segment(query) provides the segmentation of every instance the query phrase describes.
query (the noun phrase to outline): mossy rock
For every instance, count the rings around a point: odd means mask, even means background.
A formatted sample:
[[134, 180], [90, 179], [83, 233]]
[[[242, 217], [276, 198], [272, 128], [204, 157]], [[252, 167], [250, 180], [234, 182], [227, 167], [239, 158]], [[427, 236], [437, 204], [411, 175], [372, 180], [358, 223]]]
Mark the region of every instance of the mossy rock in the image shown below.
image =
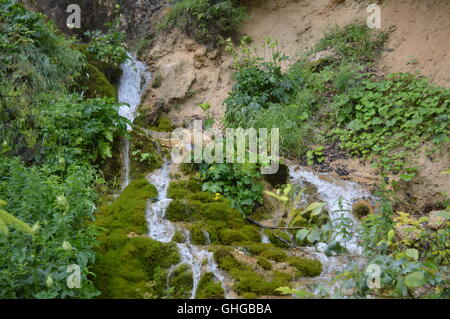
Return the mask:
[[187, 180], [183, 180], [175, 181], [171, 182], [168, 188], [168, 197], [174, 199], [186, 199], [194, 193], [197, 193], [202, 191], [202, 187], [201, 182], [193, 178], [191, 178]]
[[107, 97], [117, 99], [117, 88], [109, 82], [105, 75], [98, 68], [93, 65], [88, 63], [85, 68], [80, 77], [78, 81], [79, 85], [81, 91], [84, 91], [85, 98], [90, 98]]
[[207, 239], [205, 233], [206, 232], [204, 229], [203, 225], [199, 223], [197, 223], [190, 226], [189, 229], [191, 237], [191, 240], [194, 245], [206, 245], [207, 243]]
[[288, 257], [286, 253], [283, 250], [279, 249], [274, 248], [266, 250], [265, 250], [259, 255], [261, 256], [274, 261], [277, 262], [282, 262], [286, 261]]
[[[103, 252], [97, 253], [96, 262], [92, 269], [96, 276], [93, 279], [96, 286], [102, 293], [100, 297], [105, 298], [119, 299], [128, 298], [155, 298], [162, 297], [164, 293], [166, 282], [165, 278], [167, 270], [170, 266], [179, 262], [179, 256], [175, 245], [161, 243], [148, 238], [142, 237], [128, 238], [124, 234], [120, 240], [118, 237], [113, 240], [117, 243], [109, 246], [114, 247]], [[161, 281], [157, 281], [161, 278], [165, 279]]]
[[179, 243], [185, 243], [186, 241], [187, 240], [185, 235], [184, 232], [178, 229], [177, 229], [172, 239], [172, 242]]
[[163, 161], [157, 150], [157, 141], [154, 141], [151, 137], [144, 133], [134, 130], [131, 132], [130, 153], [130, 174], [131, 178], [142, 178], [149, 173], [158, 168], [162, 168]]
[[263, 269], [267, 271], [271, 271], [273, 267], [272, 263], [267, 259], [263, 257], [259, 256], [257, 260], [257, 264]]
[[196, 294], [196, 299], [224, 299], [225, 295], [224, 290], [220, 283], [215, 277], [213, 273], [209, 272], [203, 275], [200, 280], [198, 286]]
[[176, 199], [172, 201], [171, 201], [166, 211], [166, 219], [173, 222], [192, 222], [194, 219], [193, 212], [190, 206], [183, 200], [180, 200]]
[[374, 212], [372, 211], [374, 211], [372, 206], [367, 200], [361, 199], [357, 201], [352, 205], [352, 214], [358, 218], [360, 219], [365, 217]]
[[298, 274], [301, 276], [308, 277], [312, 277], [319, 276], [322, 272], [322, 265], [320, 261], [316, 260], [307, 259], [298, 257], [291, 257], [288, 259], [288, 263], [292, 266], [296, 268], [300, 273]]
[[105, 227], [109, 231], [120, 229], [125, 233], [133, 232], [139, 234], [147, 233], [147, 224], [145, 216], [145, 211], [147, 204], [147, 200], [150, 198], [157, 197], [157, 189], [145, 179], [139, 179], [131, 182], [120, 195], [111, 205], [100, 207], [98, 212], [96, 225], [100, 227]]
[[214, 250], [214, 258], [218, 265], [220, 269], [221, 269], [228, 272], [236, 271], [251, 270], [250, 266], [236, 259], [232, 253], [228, 249], [221, 247], [218, 248]]
[[93, 271], [96, 275], [93, 279], [96, 286], [102, 293], [100, 298], [158, 298], [163, 297], [166, 286], [166, 274], [169, 267], [179, 262], [180, 257], [174, 243], [162, 243], [138, 235], [147, 233], [147, 227], [145, 215], [147, 199], [158, 196], [156, 188], [144, 179], [132, 181], [130, 184], [112, 204], [100, 207], [97, 216], [96, 225], [106, 230], [99, 236], [100, 244], [96, 251], [96, 261], [93, 267]]
[[103, 73], [110, 82], [115, 84], [118, 83], [120, 78], [122, 74], [122, 71], [120, 67], [116, 67], [100, 61], [95, 58], [87, 49], [87, 44], [76, 44], [78, 45], [74, 45], [74, 48], [84, 54], [88, 63], [96, 67], [99, 71]]
[[[263, 232], [269, 237], [270, 242], [274, 245], [281, 248], [289, 248], [291, 247], [288, 243], [293, 241], [291, 235], [281, 230], [273, 230], [267, 229]], [[279, 239], [281, 238], [282, 240]]]
[[173, 271], [170, 275], [168, 279], [169, 287], [173, 288], [174, 293], [171, 296], [177, 299], [187, 299], [191, 297], [193, 285], [193, 275], [190, 267], [186, 264], [182, 264], [175, 269]]
[[253, 271], [241, 271], [234, 274], [236, 281], [233, 287], [236, 292], [241, 295], [246, 295], [250, 293], [255, 294], [252, 296], [271, 295], [277, 295], [279, 294], [276, 289], [283, 286], [288, 286], [292, 278], [289, 274], [284, 274], [276, 272], [271, 276], [273, 278], [266, 278], [260, 274]]

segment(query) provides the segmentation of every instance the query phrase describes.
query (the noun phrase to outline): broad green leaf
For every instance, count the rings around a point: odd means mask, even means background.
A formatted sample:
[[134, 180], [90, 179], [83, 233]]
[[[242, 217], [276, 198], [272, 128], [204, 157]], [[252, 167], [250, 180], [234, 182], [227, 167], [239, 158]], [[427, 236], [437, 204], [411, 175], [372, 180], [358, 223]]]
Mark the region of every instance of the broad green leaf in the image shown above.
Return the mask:
[[3, 230], [2, 232], [4, 233], [4, 228], [5, 226], [9, 226], [13, 227], [19, 231], [24, 232], [29, 234], [33, 234], [34, 233], [31, 227], [26, 223], [12, 215], [7, 212], [3, 210], [0, 210], [0, 220], [2, 220], [2, 226], [0, 226]]
[[316, 229], [312, 229], [307, 238], [310, 243], [312, 243], [316, 242], [320, 240], [321, 234], [320, 230]]
[[302, 229], [298, 231], [296, 235], [296, 239], [300, 241], [303, 241], [308, 235], [310, 231], [311, 230], [306, 229]]
[[407, 249], [405, 252], [406, 255], [416, 261], [417, 261], [419, 257], [419, 253], [417, 249]]
[[426, 283], [425, 276], [424, 278], [424, 273], [421, 271], [415, 271], [405, 276], [404, 283], [407, 287], [411, 289], [414, 288], [418, 288], [424, 286]]

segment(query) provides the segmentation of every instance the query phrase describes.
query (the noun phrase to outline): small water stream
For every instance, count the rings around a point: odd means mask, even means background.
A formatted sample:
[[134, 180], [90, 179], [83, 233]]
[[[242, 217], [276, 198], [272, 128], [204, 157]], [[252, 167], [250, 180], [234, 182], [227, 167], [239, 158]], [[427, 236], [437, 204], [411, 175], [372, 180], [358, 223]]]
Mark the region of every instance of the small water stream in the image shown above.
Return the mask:
[[[181, 228], [173, 224], [169, 221], [165, 219], [166, 210], [171, 201], [167, 196], [167, 192], [170, 181], [169, 172], [170, 163], [166, 160], [163, 167], [156, 170], [148, 176], [148, 181], [158, 189], [158, 200], [153, 203], [149, 203], [147, 208], [146, 215], [149, 231], [149, 237], [160, 242], [170, 242], [176, 230], [180, 230], [185, 234], [186, 242], [177, 244], [181, 259], [179, 265], [184, 264], [188, 265], [191, 269], [193, 277], [193, 285], [191, 293], [191, 298], [195, 298], [198, 285], [202, 275], [208, 272], [212, 272], [218, 281], [220, 281], [225, 292], [227, 292], [224, 277], [218, 268], [211, 252], [205, 249], [202, 249], [192, 244], [189, 231]], [[170, 278], [171, 272], [169, 272], [168, 278]], [[172, 270], [178, 266], [177, 264]]]
[[[166, 243], [171, 241], [175, 231], [179, 228], [164, 218], [166, 213], [167, 208], [171, 201], [167, 196], [167, 192], [170, 181], [169, 174], [169, 170], [170, 162], [166, 160], [163, 166], [148, 176], [148, 181], [158, 189], [158, 200], [153, 203], [149, 202], [147, 207], [146, 214], [149, 232], [149, 237], [160, 242]], [[123, 72], [119, 83], [118, 94], [119, 101], [127, 103], [129, 106], [121, 106], [118, 113], [132, 122], [135, 118], [137, 107], [140, 105], [143, 91], [146, 85], [151, 78], [151, 74], [146, 71], [146, 65], [138, 60], [133, 56], [129, 54], [130, 59], [123, 63], [121, 67]], [[186, 242], [177, 244], [181, 259], [180, 264], [186, 264], [191, 268], [193, 276], [193, 285], [191, 293], [191, 298], [195, 298], [198, 285], [202, 275], [207, 272], [212, 272], [218, 281], [220, 281], [226, 294], [227, 291], [224, 278], [215, 262], [212, 253], [207, 250], [197, 247], [191, 243], [189, 231], [181, 229], [185, 233]], [[123, 139], [123, 175], [122, 190], [126, 188], [130, 182], [130, 144], [128, 139]], [[168, 284], [170, 284], [170, 274], [176, 266], [169, 271], [168, 278]], [[131, 126], [128, 126], [128, 130], [131, 130]], [[210, 236], [206, 233], [206, 239]]]
[[[143, 92], [146, 85], [151, 79], [151, 74], [146, 71], [146, 66], [143, 62], [139, 61], [132, 55], [128, 54], [129, 58], [121, 65], [122, 73], [118, 87], [118, 98], [119, 102], [127, 103], [128, 105], [124, 105], [119, 108], [119, 114], [132, 122], [134, 121], [137, 108], [140, 105]], [[123, 149], [122, 154], [123, 158], [122, 179], [122, 190], [128, 186], [130, 178], [129, 140], [125, 138], [123, 140]], [[128, 130], [131, 130], [131, 126], [128, 124]]]
[[[351, 210], [353, 202], [362, 198], [372, 198], [371, 194], [356, 183], [342, 180], [328, 175], [312, 172], [300, 167], [290, 167], [290, 173], [291, 183], [304, 187], [305, 182], [312, 184], [317, 190], [320, 200], [326, 202], [330, 220], [335, 221], [342, 217], [351, 221], [353, 226], [351, 231], [354, 232], [358, 226], [358, 220], [351, 214]], [[305, 250], [321, 261], [323, 268], [322, 274], [318, 277], [305, 280], [305, 284], [316, 286], [320, 285], [326, 287], [332, 292], [338, 284], [332, 281], [337, 271], [343, 270], [345, 266], [351, 259], [362, 262], [361, 256], [363, 251], [355, 235], [349, 241], [344, 242], [341, 236], [338, 235], [334, 238], [341, 243], [341, 245], [347, 249], [348, 253], [343, 256], [328, 256], [324, 253], [328, 245], [324, 243], [319, 243], [313, 247], [305, 247]]]

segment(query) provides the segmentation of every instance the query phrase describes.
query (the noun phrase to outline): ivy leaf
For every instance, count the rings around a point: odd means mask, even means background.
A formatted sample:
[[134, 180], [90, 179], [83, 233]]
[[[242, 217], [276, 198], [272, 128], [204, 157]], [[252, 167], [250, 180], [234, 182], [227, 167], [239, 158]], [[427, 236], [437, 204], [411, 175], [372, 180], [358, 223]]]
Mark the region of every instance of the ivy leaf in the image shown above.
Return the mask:
[[419, 256], [418, 250], [416, 249], [407, 249], [405, 252], [406, 255], [416, 261], [418, 260]]
[[423, 272], [421, 271], [415, 271], [405, 276], [404, 283], [409, 289], [418, 288], [424, 286], [426, 283], [425, 277]]
[[321, 234], [320, 230], [316, 229], [313, 229], [307, 237], [308, 241], [311, 243], [312, 243], [316, 242], [320, 240]]
[[308, 235], [310, 231], [311, 230], [306, 229], [302, 229], [298, 231], [296, 235], [296, 239], [299, 241], [303, 241]]

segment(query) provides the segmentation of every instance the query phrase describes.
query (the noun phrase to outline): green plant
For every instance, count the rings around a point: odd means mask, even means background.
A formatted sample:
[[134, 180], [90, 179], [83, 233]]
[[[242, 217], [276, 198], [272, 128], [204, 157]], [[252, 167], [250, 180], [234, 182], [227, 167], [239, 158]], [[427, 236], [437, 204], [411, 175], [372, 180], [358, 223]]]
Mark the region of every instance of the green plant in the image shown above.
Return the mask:
[[232, 0], [171, 0], [172, 6], [160, 26], [161, 29], [179, 28], [186, 34], [200, 41], [216, 44], [221, 37], [228, 36], [238, 27], [241, 25], [246, 16], [245, 9], [240, 5], [238, 1]]
[[255, 205], [262, 204], [263, 200], [262, 194], [263, 186], [259, 181], [261, 177], [256, 165], [252, 164], [210, 164], [202, 163], [200, 166], [200, 174], [203, 182], [202, 189], [209, 192], [222, 194], [230, 200], [231, 206], [241, 211], [244, 215], [252, 212]]
[[[410, 74], [404, 73], [390, 75], [383, 79], [366, 79], [362, 81], [361, 85], [350, 90], [347, 94], [336, 97], [333, 106], [336, 111], [337, 122], [342, 126], [334, 131], [340, 139], [343, 147], [350, 150], [353, 154], [365, 156], [375, 155], [379, 156], [378, 166], [387, 172], [402, 173], [401, 178], [407, 182], [415, 176], [416, 167], [407, 167], [408, 152], [418, 147], [422, 141], [431, 140], [436, 144], [449, 142], [448, 134], [449, 114], [448, 110], [450, 91], [430, 84], [428, 79], [420, 78]], [[399, 149], [405, 151], [399, 153]]]
[[315, 163], [321, 163], [325, 161], [325, 157], [323, 153], [324, 146], [320, 146], [316, 148], [307, 152], [306, 155], [308, 165], [311, 166]]
[[121, 64], [129, 58], [126, 47], [124, 43], [125, 37], [125, 33], [119, 30], [119, 26], [120, 20], [119, 16], [120, 6], [115, 7], [113, 14], [117, 17], [111, 23], [105, 24], [108, 30], [105, 34], [99, 30], [91, 31], [87, 31], [85, 34], [89, 40], [87, 47], [87, 51], [93, 55], [95, 59], [109, 66], [116, 68], [120, 67]]

